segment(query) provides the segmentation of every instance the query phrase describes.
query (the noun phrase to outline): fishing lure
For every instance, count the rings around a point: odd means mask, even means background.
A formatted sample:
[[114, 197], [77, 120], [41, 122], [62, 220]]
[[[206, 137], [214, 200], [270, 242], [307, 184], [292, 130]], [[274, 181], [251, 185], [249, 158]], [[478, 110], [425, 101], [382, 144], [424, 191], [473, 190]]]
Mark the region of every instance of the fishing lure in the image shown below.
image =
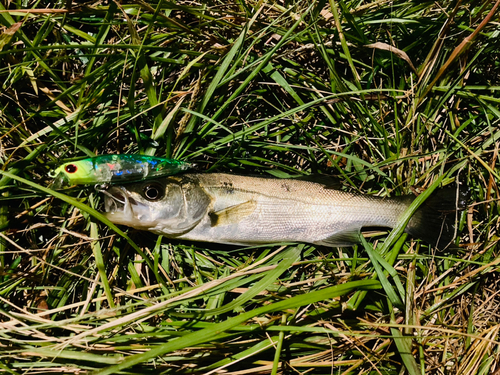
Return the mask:
[[135, 182], [147, 179], [172, 175], [193, 168], [194, 164], [173, 159], [163, 158], [145, 155], [138, 155], [120, 154], [118, 155], [104, 155], [67, 163], [60, 166], [49, 174], [49, 176], [55, 178], [52, 187], [56, 189], [67, 186], [85, 184], [109, 184]]

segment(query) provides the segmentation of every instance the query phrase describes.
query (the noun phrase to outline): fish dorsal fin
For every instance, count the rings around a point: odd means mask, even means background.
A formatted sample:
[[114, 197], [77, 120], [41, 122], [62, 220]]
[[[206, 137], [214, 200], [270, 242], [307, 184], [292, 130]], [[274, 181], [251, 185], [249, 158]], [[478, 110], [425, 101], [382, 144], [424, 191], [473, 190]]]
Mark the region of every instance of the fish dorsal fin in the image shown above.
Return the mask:
[[332, 247], [336, 247], [351, 246], [360, 242], [360, 230], [359, 226], [354, 228], [349, 228], [339, 233], [336, 233], [330, 236], [319, 241], [315, 241], [315, 244]]
[[314, 174], [310, 175], [305, 175], [300, 177], [294, 178], [292, 179], [296, 180], [312, 182], [317, 183], [323, 185], [325, 189], [334, 189], [338, 190], [342, 187], [340, 179], [336, 178], [337, 177], [328, 176], [317, 174]]
[[233, 206], [214, 212], [208, 213], [211, 220], [211, 226], [235, 224], [240, 222], [244, 218], [252, 214], [255, 210], [257, 206], [256, 202], [252, 200]]

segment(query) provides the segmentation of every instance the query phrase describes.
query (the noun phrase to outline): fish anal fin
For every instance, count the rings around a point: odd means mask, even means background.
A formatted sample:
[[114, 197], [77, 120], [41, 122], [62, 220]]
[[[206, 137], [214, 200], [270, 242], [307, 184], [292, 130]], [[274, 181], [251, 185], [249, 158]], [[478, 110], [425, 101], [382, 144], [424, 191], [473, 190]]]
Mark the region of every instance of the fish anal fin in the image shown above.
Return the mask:
[[320, 245], [332, 247], [337, 247], [352, 246], [360, 242], [360, 227], [352, 228], [334, 234], [328, 237], [318, 241], [316, 241], [313, 243]]
[[233, 206], [227, 208], [219, 211], [209, 213], [210, 218], [212, 227], [239, 223], [242, 219], [252, 214], [255, 210], [257, 206], [256, 202], [252, 200]]

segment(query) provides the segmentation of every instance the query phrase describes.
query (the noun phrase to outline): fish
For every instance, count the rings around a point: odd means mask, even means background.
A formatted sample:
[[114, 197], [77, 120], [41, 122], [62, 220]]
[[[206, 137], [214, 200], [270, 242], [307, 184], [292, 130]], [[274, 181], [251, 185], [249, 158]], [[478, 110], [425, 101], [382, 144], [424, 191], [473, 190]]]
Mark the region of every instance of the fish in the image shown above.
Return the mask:
[[[244, 246], [289, 242], [299, 242], [334, 247], [351, 246], [360, 242], [361, 229], [366, 228], [392, 228], [396, 226], [415, 197], [409, 196], [385, 198], [337, 189], [329, 183], [299, 179], [285, 179], [243, 176], [218, 173], [188, 173], [124, 186], [113, 186], [103, 190], [105, 215], [111, 222], [151, 232], [175, 239], [220, 243]], [[467, 196], [463, 189], [445, 188], [435, 191], [417, 210], [406, 225], [405, 232], [440, 249], [446, 248], [455, 238], [457, 212], [466, 208]]]
[[104, 155], [66, 163], [63, 164], [49, 174], [54, 180], [51, 186], [55, 189], [74, 185], [126, 183], [172, 175], [193, 168], [194, 164], [177, 160], [146, 155], [115, 154], [113, 155]]

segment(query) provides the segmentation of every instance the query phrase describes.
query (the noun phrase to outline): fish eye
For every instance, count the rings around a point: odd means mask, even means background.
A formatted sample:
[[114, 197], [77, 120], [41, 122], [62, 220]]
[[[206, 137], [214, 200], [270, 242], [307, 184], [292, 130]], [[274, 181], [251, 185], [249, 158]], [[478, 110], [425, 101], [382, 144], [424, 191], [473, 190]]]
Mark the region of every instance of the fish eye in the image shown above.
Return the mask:
[[75, 164], [68, 164], [65, 168], [65, 170], [66, 172], [71, 174], [76, 172], [78, 168], [77, 167]]
[[160, 184], [155, 183], [151, 183], [153, 184], [148, 184], [144, 186], [143, 190], [143, 194], [144, 198], [150, 201], [155, 201], [161, 199], [163, 196], [163, 192]]

